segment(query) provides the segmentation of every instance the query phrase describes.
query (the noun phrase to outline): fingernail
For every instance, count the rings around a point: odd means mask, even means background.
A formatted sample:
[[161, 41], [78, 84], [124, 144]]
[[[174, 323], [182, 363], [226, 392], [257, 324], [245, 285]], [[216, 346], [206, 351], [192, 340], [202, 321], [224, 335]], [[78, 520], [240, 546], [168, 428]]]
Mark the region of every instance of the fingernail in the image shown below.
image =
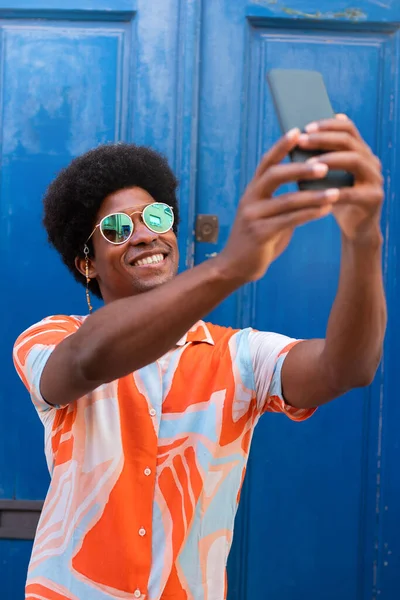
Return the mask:
[[312, 164], [312, 171], [317, 175], [325, 175], [328, 171], [328, 166], [325, 164], [322, 163]]
[[339, 200], [340, 190], [338, 189], [333, 188], [325, 191], [324, 196], [331, 202], [335, 202]]
[[340, 120], [347, 121], [350, 119], [347, 117], [348, 116], [342, 113], [340, 113], [336, 115], [336, 118]]
[[299, 128], [294, 128], [289, 131], [288, 131], [286, 135], [287, 139], [291, 140], [295, 138], [299, 135], [300, 131]]
[[308, 133], [312, 133], [318, 131], [319, 127], [318, 123], [316, 122], [312, 122], [305, 127], [305, 131]]
[[313, 157], [309, 159], [306, 162], [309, 164], [318, 163], [319, 161], [319, 157]]

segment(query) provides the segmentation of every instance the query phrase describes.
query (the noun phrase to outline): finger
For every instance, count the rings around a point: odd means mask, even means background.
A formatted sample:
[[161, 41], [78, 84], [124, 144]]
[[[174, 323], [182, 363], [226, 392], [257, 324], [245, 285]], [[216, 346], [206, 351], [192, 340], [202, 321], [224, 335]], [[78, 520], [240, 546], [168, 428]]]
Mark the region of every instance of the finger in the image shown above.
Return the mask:
[[354, 123], [349, 118], [346, 114], [338, 113], [336, 116], [336, 120], [349, 123], [352, 127], [354, 135], [354, 138], [360, 140], [360, 146], [366, 150], [374, 159], [377, 164], [379, 169], [383, 168], [382, 167], [381, 162], [377, 156], [376, 157], [371, 148], [365, 141], [358, 130]]
[[306, 128], [307, 133], [333, 131], [346, 133], [356, 140], [360, 145], [359, 150], [363, 149], [363, 152], [371, 156], [379, 169], [381, 169], [381, 163], [378, 157], [375, 156], [372, 150], [362, 137], [354, 123], [344, 114], [338, 114], [335, 119], [330, 119], [309, 124]]
[[346, 150], [359, 152], [365, 156], [368, 160], [372, 160], [376, 168], [380, 171], [382, 170], [382, 165], [380, 159], [374, 155], [369, 147], [364, 143], [359, 142], [357, 139], [351, 136], [346, 132], [319, 132], [314, 134], [302, 134], [299, 138], [298, 143], [299, 147], [310, 151], [314, 150], [333, 151]]
[[371, 153], [369, 149], [365, 144], [361, 144], [358, 140], [346, 132], [334, 132], [328, 131], [326, 132], [319, 132], [308, 134], [301, 134], [298, 140], [298, 144], [301, 148], [309, 150], [314, 150], [335, 151], [342, 150], [357, 151], [364, 154], [369, 157]]
[[300, 130], [296, 128], [290, 131], [276, 142], [268, 152], [262, 158], [258, 166], [255, 174], [255, 178], [260, 177], [268, 168], [281, 162], [288, 156], [289, 152], [296, 147], [298, 138], [300, 134]]
[[382, 183], [383, 181], [382, 175], [375, 163], [372, 159], [368, 159], [363, 155], [357, 152], [336, 151], [334, 152], [320, 155], [309, 160], [308, 163], [315, 164], [323, 163], [327, 165], [330, 170], [343, 170], [353, 174], [357, 180], [362, 181], [377, 182]]
[[317, 209], [305, 209], [283, 215], [277, 216], [271, 219], [266, 220], [259, 225], [265, 227], [265, 235], [273, 235], [285, 229], [292, 229], [310, 222], [323, 218], [332, 212], [332, 206], [327, 206]]
[[336, 202], [339, 205], [349, 205], [368, 206], [372, 208], [381, 206], [384, 198], [384, 191], [381, 185], [367, 185], [361, 185], [357, 187], [353, 187], [341, 188], [339, 191], [339, 196]]
[[332, 118], [311, 123], [304, 128], [307, 133], [314, 133], [318, 131], [337, 131], [346, 132], [353, 137], [365, 145], [365, 142], [362, 137], [360, 133], [355, 125], [350, 119], [336, 118]]
[[339, 189], [327, 189], [329, 190], [310, 191], [306, 191], [284, 194], [271, 200], [265, 200], [261, 202], [254, 203], [246, 207], [243, 211], [243, 217], [249, 221], [255, 221], [260, 219], [271, 218], [276, 216], [309, 208], [318, 209], [326, 206], [330, 206], [339, 200]]
[[294, 163], [272, 166], [261, 176], [255, 184], [255, 191], [261, 200], [269, 197], [282, 185], [287, 183], [305, 180], [311, 180], [320, 179], [326, 176], [328, 169], [327, 165], [315, 163], [298, 163]]

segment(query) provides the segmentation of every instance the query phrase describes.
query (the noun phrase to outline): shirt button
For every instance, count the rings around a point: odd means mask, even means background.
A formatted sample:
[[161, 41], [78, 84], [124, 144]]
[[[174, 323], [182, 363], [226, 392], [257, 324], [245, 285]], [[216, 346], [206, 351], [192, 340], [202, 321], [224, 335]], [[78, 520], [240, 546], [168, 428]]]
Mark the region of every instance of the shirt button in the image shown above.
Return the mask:
[[134, 596], [136, 598], [141, 598], [141, 592], [138, 588], [136, 591], [135, 589]]
[[145, 476], [150, 476], [151, 474], [151, 470], [150, 468], [146, 468], [144, 471]]
[[157, 415], [155, 414], [157, 414], [155, 409], [153, 407], [151, 410], [150, 408], [150, 412], [149, 410], [151, 416], [153, 417]]
[[143, 528], [142, 527], [139, 531], [139, 535], [142, 537], [144, 537], [146, 534], [146, 530]]

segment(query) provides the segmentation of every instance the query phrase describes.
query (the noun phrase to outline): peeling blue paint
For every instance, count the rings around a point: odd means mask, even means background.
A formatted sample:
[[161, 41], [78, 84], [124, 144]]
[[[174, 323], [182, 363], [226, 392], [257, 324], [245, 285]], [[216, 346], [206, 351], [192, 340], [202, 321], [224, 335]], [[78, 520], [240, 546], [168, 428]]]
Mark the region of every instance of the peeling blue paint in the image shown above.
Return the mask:
[[282, 19], [286, 18], [319, 21], [329, 21], [333, 20], [354, 23], [400, 23], [400, 3], [396, 0], [333, 0], [329, 1], [305, 0], [250, 0], [245, 9], [248, 16]]
[[282, 12], [289, 16], [310, 19], [326, 20], [339, 19], [345, 19], [353, 21], [357, 21], [367, 19], [367, 14], [359, 9], [355, 8], [350, 8], [340, 12], [325, 12], [317, 11], [314, 13], [309, 13], [298, 10], [282, 7]]
[[338, 11], [323, 11], [319, 10], [313, 11], [309, 11], [285, 5], [277, 0], [256, 0], [253, 4], [266, 5], [271, 8], [275, 12], [293, 18], [320, 20], [332, 20], [336, 19], [354, 21], [361, 21], [369, 19], [367, 13], [359, 8], [355, 7], [351, 7]]

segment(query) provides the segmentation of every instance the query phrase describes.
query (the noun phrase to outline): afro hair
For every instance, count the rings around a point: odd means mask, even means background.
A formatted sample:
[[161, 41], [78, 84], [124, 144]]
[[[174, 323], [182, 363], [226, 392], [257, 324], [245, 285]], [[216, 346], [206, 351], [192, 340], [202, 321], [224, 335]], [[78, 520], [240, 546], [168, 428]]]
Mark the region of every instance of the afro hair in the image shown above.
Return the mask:
[[[150, 148], [124, 143], [115, 143], [100, 146], [73, 160], [68, 167], [62, 170], [50, 185], [44, 197], [44, 217], [43, 222], [47, 232], [49, 241], [60, 254], [63, 261], [78, 282], [87, 285], [84, 277], [75, 267], [75, 257], [84, 257], [84, 244], [94, 227], [97, 214], [104, 199], [109, 195], [123, 189], [134, 187], [139, 187], [145, 190], [158, 202], [164, 202], [173, 208], [175, 217], [174, 230], [176, 234], [179, 220], [178, 205], [176, 194], [178, 183], [176, 178], [164, 157]], [[89, 285], [90, 291], [99, 298], [102, 297], [98, 283], [94, 278]], [[94, 248], [89, 247], [91, 256]]]

